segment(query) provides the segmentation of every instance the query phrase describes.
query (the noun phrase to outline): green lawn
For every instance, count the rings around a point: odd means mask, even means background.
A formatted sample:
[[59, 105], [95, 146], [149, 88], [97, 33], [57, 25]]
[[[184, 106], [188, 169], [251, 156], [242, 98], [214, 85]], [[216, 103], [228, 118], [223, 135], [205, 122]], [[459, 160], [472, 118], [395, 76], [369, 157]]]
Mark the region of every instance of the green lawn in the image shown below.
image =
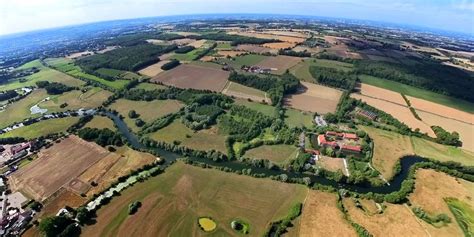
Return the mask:
[[[213, 169], [204, 169], [177, 162], [163, 173], [144, 182], [136, 184], [125, 190], [97, 211], [97, 224], [84, 226], [82, 233], [86, 236], [96, 235], [105, 237], [112, 236], [203, 236], [209, 235], [222, 236], [241, 236], [229, 226], [232, 220], [239, 219], [249, 224], [250, 228], [249, 236], [263, 236], [268, 227], [268, 223], [284, 218], [295, 204], [304, 200], [307, 194], [307, 189], [302, 185], [282, 183], [268, 179], [256, 179], [251, 177], [218, 171]], [[211, 233], [204, 233], [197, 224], [198, 218], [203, 216], [210, 217], [216, 222], [217, 228]], [[142, 201], [142, 207], [132, 216], [128, 214], [128, 206], [132, 201]]]
[[466, 203], [454, 198], [447, 198], [445, 200], [449, 208], [455, 217], [456, 220], [458, 224], [466, 236], [473, 236], [474, 234], [474, 211], [473, 207]]
[[[266, 93], [265, 92], [251, 87], [245, 86], [235, 82], [229, 82], [230, 84], [227, 89], [231, 92], [241, 93], [246, 95], [255, 96], [263, 98], [265, 98]], [[262, 101], [258, 101], [256, 102], [260, 102]]]
[[216, 49], [232, 49], [231, 43], [230, 42], [226, 42], [224, 43], [218, 43], [216, 47]]
[[0, 128], [3, 128], [12, 124], [16, 122], [20, 122], [27, 118], [36, 117], [40, 116], [38, 114], [32, 115], [30, 109], [33, 106], [39, 102], [47, 97], [46, 91], [42, 89], [43, 90], [36, 90], [24, 98], [9, 105], [7, 107], [4, 111], [0, 112]]
[[77, 117], [67, 117], [65, 118], [51, 119], [38, 122], [28, 126], [22, 127], [6, 133], [0, 135], [0, 138], [13, 137], [23, 137], [29, 139], [37, 138], [41, 136], [45, 136], [49, 134], [64, 132], [71, 126], [80, 119]]
[[464, 100], [454, 98], [444, 95], [436, 93], [426, 90], [407, 85], [397, 82], [366, 75], [361, 75], [359, 77], [363, 83], [369, 84], [375, 86], [390, 90], [401, 93], [418, 98], [437, 103], [464, 111], [470, 113], [474, 113], [474, 104]]
[[318, 59], [307, 59], [303, 62], [301, 62], [294, 66], [295, 67], [290, 68], [290, 72], [294, 75], [301, 80], [310, 82], [314, 82], [314, 80], [309, 70], [310, 66], [318, 66], [323, 67], [332, 68], [344, 71], [350, 71], [353, 69], [353, 65], [349, 63], [346, 63], [332, 60]]
[[48, 64], [67, 74], [78, 78], [82, 78], [100, 83], [106, 86], [117, 90], [121, 89], [130, 82], [127, 80], [120, 80], [110, 81], [97, 77], [98, 76], [88, 74], [82, 71], [80, 67], [75, 65], [72, 60], [70, 60], [63, 58], [56, 58], [54, 59], [49, 59], [45, 60]]
[[117, 130], [114, 125], [114, 123], [110, 118], [103, 116], [94, 116], [92, 120], [87, 123], [84, 127], [95, 128], [102, 129], [107, 128], [113, 131]]
[[[84, 92], [77, 90], [70, 91], [64, 93], [60, 95], [47, 95], [50, 99], [47, 101], [40, 103], [39, 106], [44, 109], [48, 109], [48, 113], [55, 112], [60, 112], [68, 110], [75, 110], [83, 108], [88, 109], [95, 108], [101, 106], [103, 102], [107, 100], [112, 94], [111, 92], [98, 87], [93, 87]], [[66, 102], [67, 106], [63, 108], [59, 107]]]
[[236, 104], [245, 106], [256, 111], [258, 111], [266, 115], [271, 117], [275, 117], [276, 110], [273, 106], [256, 102], [249, 102], [248, 100], [240, 99], [236, 99], [235, 102]]
[[285, 121], [289, 127], [300, 127], [302, 126], [307, 127], [312, 127], [313, 125], [313, 114], [308, 112], [304, 112], [297, 110], [287, 108], [285, 114]]
[[411, 137], [411, 141], [415, 154], [425, 157], [445, 162], [448, 161], [455, 161], [460, 163], [466, 166], [474, 166], [474, 153], [458, 148], [435, 143], [421, 138], [415, 137]]
[[244, 157], [254, 158], [259, 159], [266, 159], [271, 161], [279, 165], [287, 163], [291, 160], [295, 158], [298, 150], [295, 146], [289, 145], [281, 144], [279, 145], [265, 145], [252, 149], [248, 150], [244, 155]]
[[40, 61], [39, 59], [35, 60], [34, 60], [24, 64], [21, 66], [15, 69], [20, 70], [27, 69], [35, 67], [39, 69], [44, 68], [44, 67]]
[[205, 46], [201, 47], [203, 48], [198, 48], [191, 51], [187, 53], [183, 54], [177, 54], [177, 53], [170, 57], [172, 59], [176, 59], [180, 61], [191, 61], [195, 60], [198, 56], [200, 54], [206, 50], [208, 49], [203, 47]]

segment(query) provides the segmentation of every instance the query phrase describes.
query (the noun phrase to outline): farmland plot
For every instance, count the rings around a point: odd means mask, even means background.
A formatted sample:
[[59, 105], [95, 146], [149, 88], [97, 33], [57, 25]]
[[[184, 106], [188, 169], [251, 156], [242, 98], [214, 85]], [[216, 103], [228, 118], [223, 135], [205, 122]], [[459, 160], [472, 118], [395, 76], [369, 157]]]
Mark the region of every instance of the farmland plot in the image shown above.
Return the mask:
[[324, 86], [306, 82], [301, 82], [301, 87], [297, 93], [287, 96], [284, 100], [284, 105], [300, 110], [312, 112], [316, 112], [321, 114], [325, 114], [331, 112], [335, 112], [339, 99], [342, 94], [342, 92], [338, 90]]
[[255, 65], [264, 68], [268, 68], [275, 69], [277, 70], [270, 72], [272, 73], [280, 75], [285, 73], [287, 69], [288, 69], [292, 67], [301, 61], [301, 58], [289, 56], [282, 55], [278, 55], [278, 56], [271, 57], [267, 57], [266, 59], [262, 61]]

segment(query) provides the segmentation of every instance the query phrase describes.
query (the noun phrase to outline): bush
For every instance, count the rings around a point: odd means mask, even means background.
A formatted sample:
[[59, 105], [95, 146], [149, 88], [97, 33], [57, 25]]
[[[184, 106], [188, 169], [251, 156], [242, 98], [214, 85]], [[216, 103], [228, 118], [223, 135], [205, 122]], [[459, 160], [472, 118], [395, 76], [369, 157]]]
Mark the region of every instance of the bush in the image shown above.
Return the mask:
[[161, 69], [167, 71], [165, 70], [169, 70], [176, 67], [180, 65], [180, 62], [177, 60], [171, 60], [171, 61], [161, 66]]
[[132, 215], [136, 213], [141, 206], [141, 202], [137, 201], [132, 202], [129, 206], [129, 215]]

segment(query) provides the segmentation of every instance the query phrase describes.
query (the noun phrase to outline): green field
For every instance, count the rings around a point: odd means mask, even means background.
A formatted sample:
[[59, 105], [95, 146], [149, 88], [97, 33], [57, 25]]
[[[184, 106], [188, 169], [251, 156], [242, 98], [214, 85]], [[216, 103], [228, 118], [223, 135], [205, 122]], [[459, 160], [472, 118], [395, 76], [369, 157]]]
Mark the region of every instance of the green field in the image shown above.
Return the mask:
[[265, 145], [252, 149], [248, 150], [244, 155], [244, 157], [254, 158], [259, 159], [266, 159], [280, 165], [287, 163], [291, 160], [295, 158], [299, 149], [292, 145], [279, 144], [281, 145]]
[[473, 236], [474, 234], [474, 207], [472, 207], [468, 204], [454, 198], [447, 198], [445, 200], [449, 208], [455, 217], [456, 221], [466, 236]]
[[110, 118], [103, 116], [94, 116], [92, 120], [87, 123], [84, 127], [94, 128], [103, 129], [107, 128], [113, 131], [118, 130], [114, 127], [114, 123]]
[[308, 127], [312, 127], [313, 125], [313, 114], [308, 112], [303, 112], [298, 110], [287, 108], [285, 114], [285, 121], [288, 126], [293, 127], [302, 127], [300, 126]]
[[69, 86], [77, 87], [81, 86], [85, 84], [85, 82], [74, 78], [64, 73], [42, 66], [38, 59], [33, 61], [25, 64], [18, 68], [27, 68], [35, 66], [41, 70], [36, 73], [29, 76], [23, 78], [26, 82], [20, 82], [20, 79], [12, 80], [5, 84], [0, 84], [0, 91], [5, 90], [10, 90], [24, 87], [29, 86], [36, 86], [36, 81], [44, 81], [57, 82], [62, 83]]
[[148, 135], [151, 139], [159, 141], [163, 141], [169, 143], [174, 143], [172, 142], [177, 141], [181, 142], [184, 141], [187, 137], [187, 136], [191, 137], [194, 132], [183, 124], [181, 123], [180, 119], [175, 119], [172, 123], [165, 127], [155, 132]]
[[474, 153], [458, 148], [452, 146], [448, 146], [435, 143], [421, 138], [415, 137], [411, 137], [411, 141], [415, 154], [425, 157], [445, 162], [448, 161], [455, 161], [460, 163], [466, 166], [474, 166]]
[[42, 64], [40, 60], [38, 59], [36, 60], [34, 60], [24, 64], [21, 66], [17, 68], [16, 69], [16, 70], [20, 70], [29, 69], [35, 67], [39, 69], [45, 68]]
[[[308, 191], [304, 186], [277, 182], [269, 179], [260, 179], [223, 172], [211, 169], [203, 169], [178, 162], [166, 170], [164, 174], [153, 177], [142, 183], [138, 183], [123, 192], [97, 211], [97, 223], [84, 227], [83, 232], [84, 236], [96, 235], [105, 237], [110, 236], [201, 236], [208, 235], [198, 226], [198, 218], [203, 216], [212, 218], [217, 223], [217, 228], [210, 234], [216, 236], [242, 236], [237, 232], [232, 230], [230, 224], [232, 220], [239, 219], [249, 224], [249, 236], [262, 236], [267, 229], [268, 223], [281, 219], [287, 215], [293, 205], [304, 200]], [[142, 207], [132, 216], [128, 215], [128, 204], [137, 200], [142, 202]]]
[[[229, 91], [230, 92], [234, 92], [243, 94], [253, 96], [259, 97], [264, 99], [266, 94], [265, 92], [254, 88], [245, 86], [235, 82], [229, 82], [230, 86], [229, 84], [227, 88]], [[258, 101], [256, 102], [260, 102], [262, 101]]]
[[135, 131], [135, 132], [141, 129], [135, 125], [135, 119], [128, 118], [128, 114], [130, 110], [135, 110], [140, 116], [139, 118], [143, 120], [146, 124], [153, 121], [168, 114], [177, 112], [184, 106], [181, 102], [174, 100], [164, 100], [142, 101], [135, 101], [123, 99], [119, 99], [108, 107], [117, 111], [124, 117], [124, 120], [128, 127]]
[[226, 42], [224, 43], [218, 43], [216, 47], [216, 49], [232, 49], [231, 43], [230, 42]]
[[109, 81], [90, 74], [84, 73], [79, 66], [74, 65], [73, 61], [63, 58], [56, 58], [50, 59], [45, 60], [47, 64], [52, 66], [65, 73], [74, 77], [81, 78], [88, 80], [94, 81], [116, 90], [122, 89], [130, 81], [126, 80], [121, 80]]
[[165, 86], [153, 83], [141, 83], [135, 87], [137, 89], [152, 90], [164, 89], [167, 87]]
[[[83, 108], [85, 109], [89, 109], [98, 107], [112, 95], [112, 93], [108, 91], [98, 87], [92, 87], [94, 88], [89, 88], [89, 90], [83, 93], [82, 91], [76, 90], [66, 92], [60, 95], [47, 95], [44, 97], [49, 97], [50, 100], [40, 103], [39, 107], [44, 109], [48, 109], [48, 113], [55, 112], [60, 112], [68, 110], [75, 110]], [[63, 108], [59, 108], [63, 103], [67, 103], [67, 106]]]
[[248, 100], [240, 99], [236, 99], [235, 102], [236, 104], [245, 106], [249, 108], [262, 113], [266, 115], [271, 117], [275, 117], [276, 110], [273, 106], [256, 102], [249, 102]]
[[22, 127], [6, 133], [0, 135], [0, 138], [13, 137], [23, 137], [29, 139], [37, 138], [41, 136], [45, 136], [49, 134], [64, 132], [72, 125], [80, 119], [77, 117], [67, 117], [63, 118], [52, 119], [41, 121], [28, 126]]
[[3, 128], [12, 124], [16, 122], [20, 122], [27, 118], [34, 117], [38, 117], [39, 114], [32, 115], [30, 109], [30, 108], [36, 104], [40, 101], [48, 97], [45, 90], [36, 90], [24, 98], [9, 105], [4, 111], [0, 112], [0, 128]]
[[441, 104], [447, 106], [464, 111], [470, 113], [474, 113], [474, 103], [454, 98], [444, 95], [436, 93], [426, 90], [407, 85], [397, 82], [366, 75], [358, 76], [362, 82], [371, 85], [379, 87], [401, 93], [410, 96]]
[[226, 59], [228, 58], [223, 59], [219, 59], [220, 61], [225, 62], [231, 65], [236, 68], [239, 68], [243, 66], [244, 65], [250, 65], [248, 66], [254, 65], [259, 63], [268, 57], [268, 56], [252, 54], [247, 54], [249, 55], [244, 55], [235, 57], [231, 59]]
[[173, 59], [176, 59], [180, 61], [191, 61], [195, 60], [198, 56], [198, 55], [207, 50], [207, 48], [201, 47], [203, 48], [198, 48], [191, 51], [187, 53], [183, 54], [175, 54], [169, 58]]
[[311, 66], [317, 66], [321, 67], [332, 68], [344, 71], [351, 71], [354, 65], [347, 63], [332, 60], [318, 59], [308, 59], [303, 62], [298, 63], [298, 64], [291, 68], [290, 69], [291, 74], [292, 74], [301, 80], [309, 82], [314, 82], [314, 80], [309, 70]]

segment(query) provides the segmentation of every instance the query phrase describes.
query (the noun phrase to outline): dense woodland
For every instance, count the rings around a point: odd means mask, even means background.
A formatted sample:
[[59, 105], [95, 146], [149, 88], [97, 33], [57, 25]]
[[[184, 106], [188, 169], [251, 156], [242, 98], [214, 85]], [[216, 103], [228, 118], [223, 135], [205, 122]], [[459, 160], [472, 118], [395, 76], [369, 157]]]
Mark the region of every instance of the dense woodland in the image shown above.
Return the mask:
[[121, 48], [110, 51], [103, 54], [97, 54], [78, 60], [77, 63], [85, 72], [95, 74], [94, 71], [100, 68], [109, 68], [130, 71], [136, 71], [159, 61], [159, 56], [177, 49], [175, 45], [169, 46], [161, 46], [150, 44], [140, 44], [138, 45]]
[[199, 39], [197, 40], [203, 39], [219, 41], [231, 41], [231, 45], [234, 46], [241, 44], [260, 44], [276, 42], [280, 42], [279, 40], [273, 39], [266, 39], [251, 37], [236, 35], [231, 35], [224, 33], [209, 33], [211, 34], [196, 35], [188, 36], [188, 38]]
[[15, 90], [9, 90], [1, 92], [0, 93], [0, 101], [3, 101], [8, 100], [14, 98], [19, 95]]
[[50, 96], [51, 95], [55, 95], [62, 94], [65, 92], [67, 92], [78, 88], [68, 86], [64, 84], [56, 82], [43, 81], [39, 81], [35, 84], [40, 88], [44, 88]]
[[355, 86], [357, 80], [357, 76], [352, 72], [346, 72], [339, 70], [331, 68], [322, 67], [316, 66], [310, 66], [310, 72], [313, 77], [318, 83], [332, 87], [340, 88], [351, 91]]

